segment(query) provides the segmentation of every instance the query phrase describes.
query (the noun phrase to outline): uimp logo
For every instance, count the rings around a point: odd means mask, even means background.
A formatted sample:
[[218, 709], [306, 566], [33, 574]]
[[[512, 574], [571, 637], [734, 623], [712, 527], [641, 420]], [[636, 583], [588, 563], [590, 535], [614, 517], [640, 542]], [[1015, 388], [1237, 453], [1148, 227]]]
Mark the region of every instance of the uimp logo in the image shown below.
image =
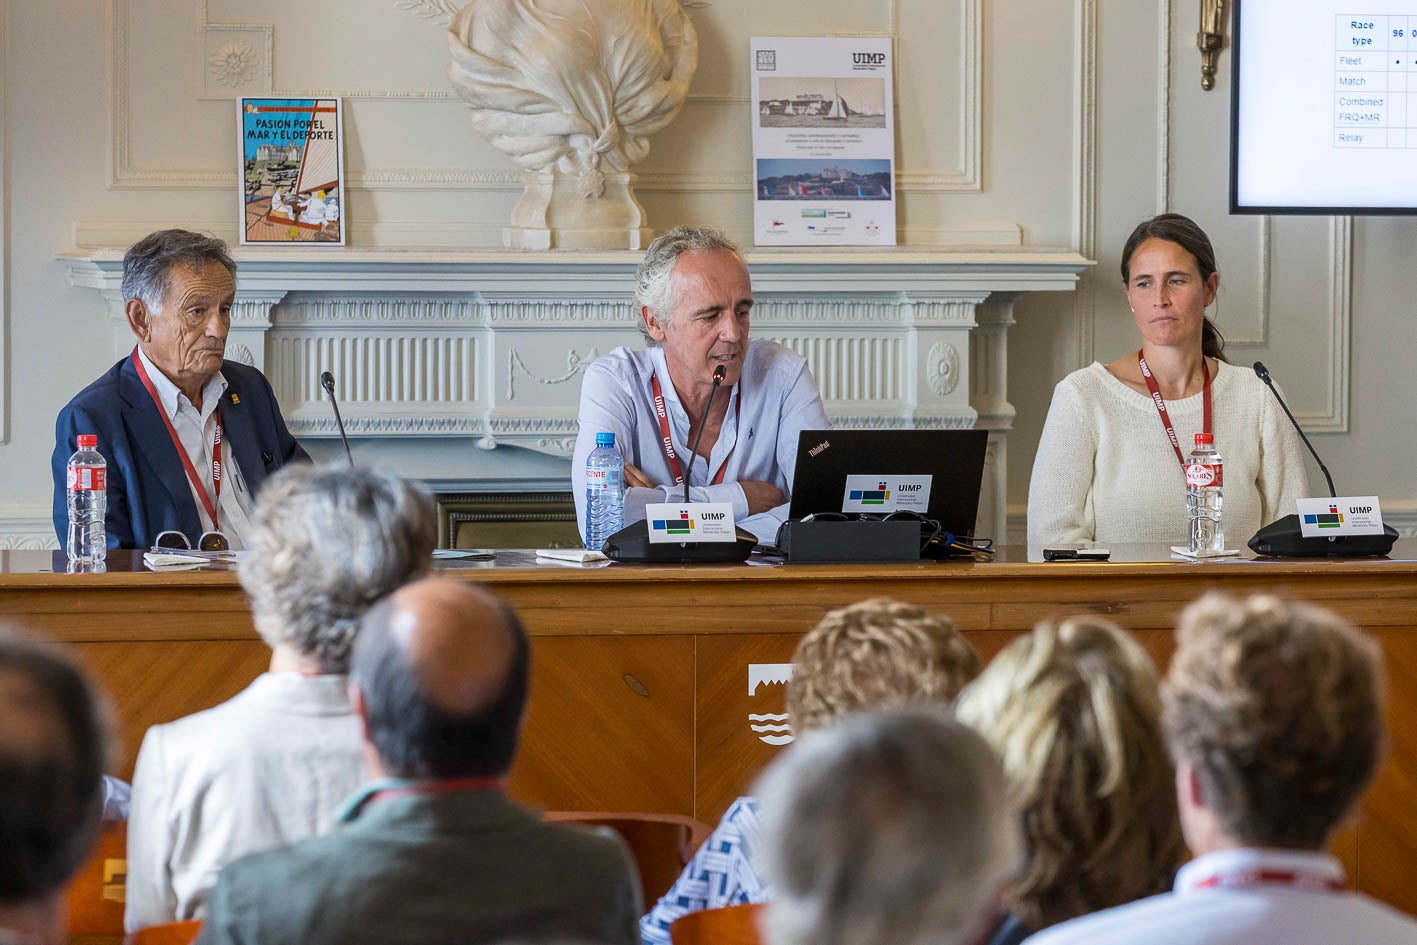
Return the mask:
[[1341, 528], [1345, 520], [1343, 515], [1338, 509], [1336, 505], [1330, 505], [1327, 513], [1311, 513], [1305, 514], [1304, 519], [1305, 524], [1313, 525], [1319, 528]]
[[883, 66], [885, 62], [885, 54], [877, 52], [875, 53], [855, 52], [852, 56], [853, 65]]
[[678, 518], [652, 520], [651, 527], [655, 530], [668, 535], [692, 535], [696, 524], [687, 509], [682, 509]]
[[851, 490], [849, 494], [851, 500], [864, 505], [871, 504], [883, 504], [890, 499], [891, 493], [886, 482], [881, 481], [875, 490]]
[[[776, 747], [791, 743], [794, 739], [786, 713], [749, 713], [748, 718], [750, 728], [762, 742]], [[778, 663], [774, 664], [748, 664], [748, 693], [750, 697], [755, 696], [759, 687], [765, 684], [786, 685], [793, 675], [794, 663]]]

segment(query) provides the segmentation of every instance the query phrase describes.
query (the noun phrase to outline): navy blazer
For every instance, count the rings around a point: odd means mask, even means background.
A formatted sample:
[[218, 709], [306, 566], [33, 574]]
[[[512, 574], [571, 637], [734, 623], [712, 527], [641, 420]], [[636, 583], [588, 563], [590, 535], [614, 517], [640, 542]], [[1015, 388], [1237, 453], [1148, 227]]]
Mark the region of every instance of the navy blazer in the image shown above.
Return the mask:
[[[149, 548], [159, 533], [168, 529], [184, 532], [195, 545], [203, 529], [181, 458], [156, 404], [138, 376], [130, 354], [74, 397], [58, 414], [52, 463], [54, 483], [53, 519], [61, 548], [66, 543], [68, 523], [66, 467], [80, 433], [97, 435], [97, 448], [108, 463], [106, 528], [108, 548]], [[228, 386], [221, 403], [222, 430], [251, 495], [255, 496], [267, 476], [288, 462], [310, 459], [288, 431], [268, 381], [257, 369], [227, 359], [220, 368]]]

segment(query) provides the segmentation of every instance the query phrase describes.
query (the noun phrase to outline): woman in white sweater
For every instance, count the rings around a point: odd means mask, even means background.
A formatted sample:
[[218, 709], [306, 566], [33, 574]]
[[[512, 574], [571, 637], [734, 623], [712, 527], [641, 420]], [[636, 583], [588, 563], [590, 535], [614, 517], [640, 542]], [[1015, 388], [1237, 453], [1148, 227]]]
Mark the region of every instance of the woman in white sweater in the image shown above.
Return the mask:
[[1185, 543], [1188, 531], [1184, 461], [1197, 433], [1211, 432], [1224, 464], [1224, 525], [1228, 547], [1242, 545], [1259, 527], [1296, 510], [1296, 499], [1309, 494], [1300, 441], [1271, 394], [1251, 370], [1232, 366], [1223, 359], [1223, 337], [1203, 312], [1214, 300], [1219, 283], [1214, 251], [1206, 234], [1191, 220], [1179, 214], [1164, 214], [1138, 224], [1123, 248], [1121, 270], [1126, 293], [1142, 338], [1141, 350], [1105, 365], [1096, 362], [1067, 376], [1055, 389], [1033, 468], [1028, 505], [1028, 539], [1032, 546], [1094, 541], [1106, 545], [1133, 542]]

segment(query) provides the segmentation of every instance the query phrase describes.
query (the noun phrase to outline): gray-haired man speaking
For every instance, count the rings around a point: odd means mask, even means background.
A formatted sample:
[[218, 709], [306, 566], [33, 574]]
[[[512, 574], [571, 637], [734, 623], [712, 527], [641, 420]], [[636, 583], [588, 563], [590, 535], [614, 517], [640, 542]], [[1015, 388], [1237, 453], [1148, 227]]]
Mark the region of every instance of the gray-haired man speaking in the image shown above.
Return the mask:
[[[821, 397], [803, 357], [772, 341], [748, 339], [750, 314], [754, 303], [748, 271], [734, 244], [716, 229], [679, 227], [655, 239], [638, 269], [636, 301], [650, 347], [645, 350], [615, 349], [588, 367], [582, 386], [577, 444], [571, 468], [580, 529], [585, 534], [585, 463], [599, 433], [612, 432], [625, 463], [625, 522], [643, 520], [646, 503], [681, 501], [686, 475], [692, 501], [732, 503], [737, 523], [770, 543], [786, 514], [800, 430], [827, 428]], [[698, 458], [691, 462], [690, 450], [705, 416]], [[721, 366], [726, 375], [715, 397], [714, 371]]]

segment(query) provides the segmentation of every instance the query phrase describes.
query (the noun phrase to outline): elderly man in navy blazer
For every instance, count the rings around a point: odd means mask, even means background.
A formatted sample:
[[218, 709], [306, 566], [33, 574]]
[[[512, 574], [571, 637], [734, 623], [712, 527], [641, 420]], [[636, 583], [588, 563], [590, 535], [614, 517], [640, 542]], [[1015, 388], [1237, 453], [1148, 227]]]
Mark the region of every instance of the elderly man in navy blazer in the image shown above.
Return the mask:
[[58, 414], [53, 458], [55, 529], [62, 545], [67, 533], [66, 466], [79, 434], [94, 434], [108, 466], [106, 527], [108, 548], [148, 548], [162, 531], [181, 531], [195, 548], [204, 532], [221, 531], [233, 548], [240, 548], [258, 488], [269, 474], [287, 463], [309, 458], [287, 430], [269, 383], [257, 369], [223, 359], [234, 297], [236, 265], [221, 240], [174, 228], [152, 233], [125, 253], [122, 289], [127, 320], [138, 341], [134, 351], [79, 393]]

